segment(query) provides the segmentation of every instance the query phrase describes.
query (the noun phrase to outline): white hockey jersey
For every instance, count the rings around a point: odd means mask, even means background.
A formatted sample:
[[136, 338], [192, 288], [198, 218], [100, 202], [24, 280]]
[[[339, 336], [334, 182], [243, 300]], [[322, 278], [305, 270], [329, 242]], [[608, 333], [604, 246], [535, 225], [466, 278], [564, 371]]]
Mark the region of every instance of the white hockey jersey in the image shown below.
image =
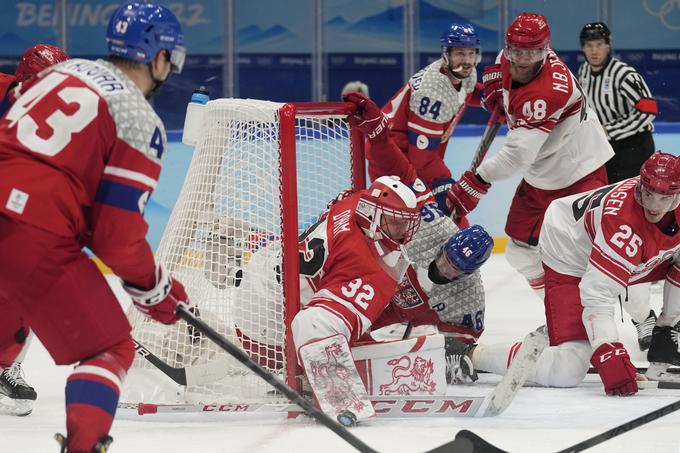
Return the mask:
[[600, 167], [614, 154], [596, 115], [589, 107], [580, 87], [567, 67], [551, 49], [546, 61], [534, 79], [523, 85], [516, 85], [512, 80], [509, 61], [501, 53], [498, 58], [503, 74], [503, 104], [509, 128], [506, 139], [499, 153], [486, 159], [477, 169], [477, 173], [486, 181], [491, 182], [506, 179], [519, 171], [528, 184], [539, 189], [554, 190], [568, 187]]
[[672, 263], [677, 262], [680, 251], [680, 234], [678, 230], [679, 208], [664, 221], [654, 225], [645, 219], [643, 209], [635, 199], [635, 190], [639, 178], [637, 177], [591, 191], [554, 200], [546, 212], [539, 244], [542, 254], [543, 263], [559, 273], [582, 278], [579, 286], [582, 305], [588, 310], [611, 313], [610, 325], [601, 329], [604, 336], [600, 342], [616, 340], [616, 329], [613, 325], [613, 304], [628, 285], [664, 278]]

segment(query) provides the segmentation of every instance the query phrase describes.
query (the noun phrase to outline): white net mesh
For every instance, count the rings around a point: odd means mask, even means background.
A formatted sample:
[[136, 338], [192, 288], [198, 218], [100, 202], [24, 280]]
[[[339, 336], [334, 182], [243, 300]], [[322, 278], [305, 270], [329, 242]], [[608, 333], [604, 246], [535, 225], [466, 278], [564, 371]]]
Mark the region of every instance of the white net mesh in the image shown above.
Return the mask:
[[[207, 104], [204, 126], [179, 198], [170, 218], [156, 256], [185, 286], [193, 304], [197, 305], [204, 320], [234, 343], [241, 346], [257, 361], [284, 379], [287, 360], [284, 347], [287, 322], [284, 318], [283, 283], [281, 249], [282, 226], [280, 125], [279, 110], [284, 104], [253, 100], [219, 99]], [[169, 327], [147, 320], [132, 307], [128, 315], [133, 327], [133, 337], [171, 367], [200, 367], [211, 363], [224, 368], [223, 378], [200, 385], [178, 387], [143, 359], [136, 357], [121, 401], [127, 402], [254, 402], [279, 400], [267, 384], [206, 339], [190, 331], [184, 322]], [[330, 200], [353, 184], [349, 129], [343, 115], [296, 115], [297, 207], [284, 204], [283, 209], [297, 209], [298, 233], [315, 222]]]

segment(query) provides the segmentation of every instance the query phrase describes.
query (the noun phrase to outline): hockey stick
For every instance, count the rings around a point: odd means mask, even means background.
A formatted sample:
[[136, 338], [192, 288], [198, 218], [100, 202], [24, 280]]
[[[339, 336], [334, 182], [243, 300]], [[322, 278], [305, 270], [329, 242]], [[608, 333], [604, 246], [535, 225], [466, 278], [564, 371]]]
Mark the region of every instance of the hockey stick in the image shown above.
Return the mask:
[[599, 434], [565, 449], [559, 451], [556, 453], [576, 453], [592, 447], [612, 438], [616, 437], [624, 433], [662, 417], [680, 409], [680, 400], [660, 408]]
[[139, 342], [133, 339], [134, 346], [136, 353], [148, 361], [167, 376], [179, 385], [187, 386], [196, 385], [203, 385], [217, 381], [227, 376], [228, 370], [226, 361], [215, 361], [200, 365], [195, 365], [187, 367], [173, 367], [166, 363]]
[[469, 171], [474, 172], [478, 167], [487, 154], [492, 143], [499, 130], [503, 123], [499, 110], [495, 110], [491, 115], [483, 134], [480, 142], [476, 150], [469, 168]]
[[[503, 123], [499, 110], [492, 111], [492, 113], [484, 131], [480, 142], [473, 156], [469, 169], [469, 171], [474, 173], [488, 152], [491, 145], [499, 130]], [[455, 207], [451, 215], [452, 220], [458, 217], [458, 211]]]
[[[577, 453], [583, 451], [622, 434], [676, 411], [680, 409], [680, 400], [629, 421], [567, 448], [559, 451], [556, 453]], [[468, 430], [461, 430], [456, 435], [455, 441], [460, 445], [466, 444], [471, 446], [468, 453], [509, 453], [491, 444], [476, 434]], [[443, 449], [441, 450], [434, 450], [430, 453], [444, 453], [448, 451]]]

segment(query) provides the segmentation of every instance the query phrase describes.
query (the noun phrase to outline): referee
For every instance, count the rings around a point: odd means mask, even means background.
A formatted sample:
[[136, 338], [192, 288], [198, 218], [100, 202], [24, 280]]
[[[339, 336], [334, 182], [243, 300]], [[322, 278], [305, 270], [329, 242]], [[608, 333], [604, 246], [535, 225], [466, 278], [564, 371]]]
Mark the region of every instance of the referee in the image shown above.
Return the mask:
[[580, 33], [580, 44], [586, 60], [578, 69], [578, 81], [586, 92], [588, 100], [603, 126], [616, 155], [606, 163], [609, 184], [638, 175], [642, 164], [655, 150], [652, 133], [653, 129], [653, 121], [658, 113], [657, 104], [643, 79], [634, 68], [612, 56], [610, 47], [611, 35], [609, 28], [602, 21], [585, 24]]

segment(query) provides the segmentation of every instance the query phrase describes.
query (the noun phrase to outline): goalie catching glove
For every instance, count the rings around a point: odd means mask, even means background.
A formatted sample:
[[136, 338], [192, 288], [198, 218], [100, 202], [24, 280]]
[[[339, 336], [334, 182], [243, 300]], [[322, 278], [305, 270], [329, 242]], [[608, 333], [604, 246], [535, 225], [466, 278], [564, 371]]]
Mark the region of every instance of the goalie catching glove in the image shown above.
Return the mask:
[[170, 275], [162, 265], [158, 264], [155, 272], [156, 284], [153, 288], [146, 290], [138, 288], [123, 281], [123, 287], [130, 296], [136, 308], [149, 317], [163, 324], [174, 324], [179, 318], [175, 313], [175, 309], [179, 303], [183, 303], [188, 304], [189, 298], [182, 284]]
[[346, 95], [342, 98], [346, 102], [351, 102], [357, 106], [357, 111], [353, 114], [348, 116], [347, 120], [349, 124], [359, 129], [367, 136], [370, 141], [385, 140], [389, 135], [389, 128], [387, 118], [376, 104], [372, 100], [360, 93], [354, 92]]

